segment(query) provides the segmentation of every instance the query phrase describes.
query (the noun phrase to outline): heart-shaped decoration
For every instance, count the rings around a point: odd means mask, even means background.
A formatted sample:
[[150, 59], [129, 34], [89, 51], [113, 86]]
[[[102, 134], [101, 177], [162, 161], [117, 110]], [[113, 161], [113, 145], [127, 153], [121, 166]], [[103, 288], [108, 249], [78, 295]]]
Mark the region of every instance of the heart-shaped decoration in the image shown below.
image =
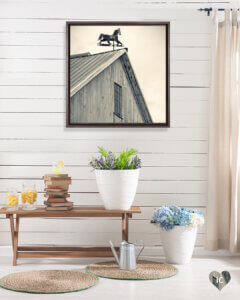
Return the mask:
[[209, 275], [209, 279], [212, 284], [221, 291], [223, 287], [227, 285], [230, 281], [231, 280], [231, 276], [229, 272], [228, 271], [224, 271], [220, 273], [216, 271], [212, 271]]

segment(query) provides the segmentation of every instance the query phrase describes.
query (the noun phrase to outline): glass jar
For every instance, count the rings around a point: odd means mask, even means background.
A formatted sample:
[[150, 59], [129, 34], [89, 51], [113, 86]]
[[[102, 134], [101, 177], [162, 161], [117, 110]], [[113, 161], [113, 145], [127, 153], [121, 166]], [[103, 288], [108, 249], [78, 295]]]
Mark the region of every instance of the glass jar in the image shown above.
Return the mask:
[[65, 164], [63, 160], [60, 160], [56, 163], [55, 161], [52, 165], [52, 174], [59, 175], [60, 175], [64, 172], [63, 171]]
[[10, 188], [7, 193], [6, 196], [6, 201], [7, 207], [6, 205], [7, 210], [11, 211], [19, 209], [18, 208], [19, 198], [17, 189], [15, 188]]
[[32, 210], [36, 209], [37, 193], [35, 184], [24, 183], [21, 195], [22, 203], [22, 208], [25, 210]]
[[63, 170], [63, 168], [60, 164], [59, 166], [59, 163], [54, 162], [52, 165], [52, 174], [58, 175], [62, 174]]

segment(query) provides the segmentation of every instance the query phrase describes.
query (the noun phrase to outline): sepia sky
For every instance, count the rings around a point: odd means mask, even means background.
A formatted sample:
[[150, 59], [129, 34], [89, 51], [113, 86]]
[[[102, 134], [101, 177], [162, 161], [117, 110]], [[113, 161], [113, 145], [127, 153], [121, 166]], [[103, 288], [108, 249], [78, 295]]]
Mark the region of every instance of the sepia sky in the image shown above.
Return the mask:
[[[166, 107], [165, 103], [166, 87], [166, 68], [165, 64], [166, 52], [165, 39], [166, 35], [165, 26], [124, 26], [120, 25], [110, 26], [81, 26], [71, 26], [70, 37], [71, 44], [70, 47], [70, 51], [71, 55], [89, 52], [92, 54], [102, 52], [111, 51], [113, 46], [97, 46], [98, 38], [101, 33], [108, 34], [112, 34], [115, 29], [120, 28], [121, 30], [121, 35], [119, 35], [119, 39], [128, 50], [128, 55], [146, 102], [151, 115], [154, 122], [165, 122], [165, 111]], [[114, 49], [122, 49], [117, 47]]]

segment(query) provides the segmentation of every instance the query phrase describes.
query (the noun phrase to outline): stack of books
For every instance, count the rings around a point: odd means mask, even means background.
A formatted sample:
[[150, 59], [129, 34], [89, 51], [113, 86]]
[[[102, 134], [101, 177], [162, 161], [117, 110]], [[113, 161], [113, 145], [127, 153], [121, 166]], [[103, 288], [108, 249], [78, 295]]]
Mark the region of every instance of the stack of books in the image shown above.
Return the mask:
[[47, 199], [44, 203], [46, 207], [46, 210], [60, 211], [71, 210], [73, 207], [73, 202], [66, 200], [71, 196], [68, 192], [69, 186], [71, 183], [71, 177], [68, 176], [68, 174], [61, 174], [57, 175], [53, 174], [47, 174], [43, 176], [43, 177], [45, 185], [45, 193], [44, 197]]

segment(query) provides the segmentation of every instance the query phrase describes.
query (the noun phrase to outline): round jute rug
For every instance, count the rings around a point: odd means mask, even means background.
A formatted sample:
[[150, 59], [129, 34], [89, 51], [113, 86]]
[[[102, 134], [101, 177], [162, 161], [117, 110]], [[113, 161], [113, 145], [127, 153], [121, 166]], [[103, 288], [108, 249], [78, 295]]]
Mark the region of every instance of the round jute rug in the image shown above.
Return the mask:
[[98, 282], [98, 278], [91, 274], [74, 271], [58, 270], [42, 270], [38, 271], [31, 271], [27, 272], [15, 273], [8, 275], [0, 279], [0, 287], [15, 291], [30, 293], [48, 294], [65, 293], [79, 291], [89, 288], [93, 286]]
[[178, 270], [173, 266], [168, 264], [157, 262], [141, 260], [137, 264], [137, 270], [120, 270], [115, 262], [111, 261], [112, 262], [103, 262], [89, 265], [87, 268], [87, 272], [93, 274], [97, 276], [111, 279], [134, 280], [151, 280], [167, 278], [171, 277], [177, 274]]

